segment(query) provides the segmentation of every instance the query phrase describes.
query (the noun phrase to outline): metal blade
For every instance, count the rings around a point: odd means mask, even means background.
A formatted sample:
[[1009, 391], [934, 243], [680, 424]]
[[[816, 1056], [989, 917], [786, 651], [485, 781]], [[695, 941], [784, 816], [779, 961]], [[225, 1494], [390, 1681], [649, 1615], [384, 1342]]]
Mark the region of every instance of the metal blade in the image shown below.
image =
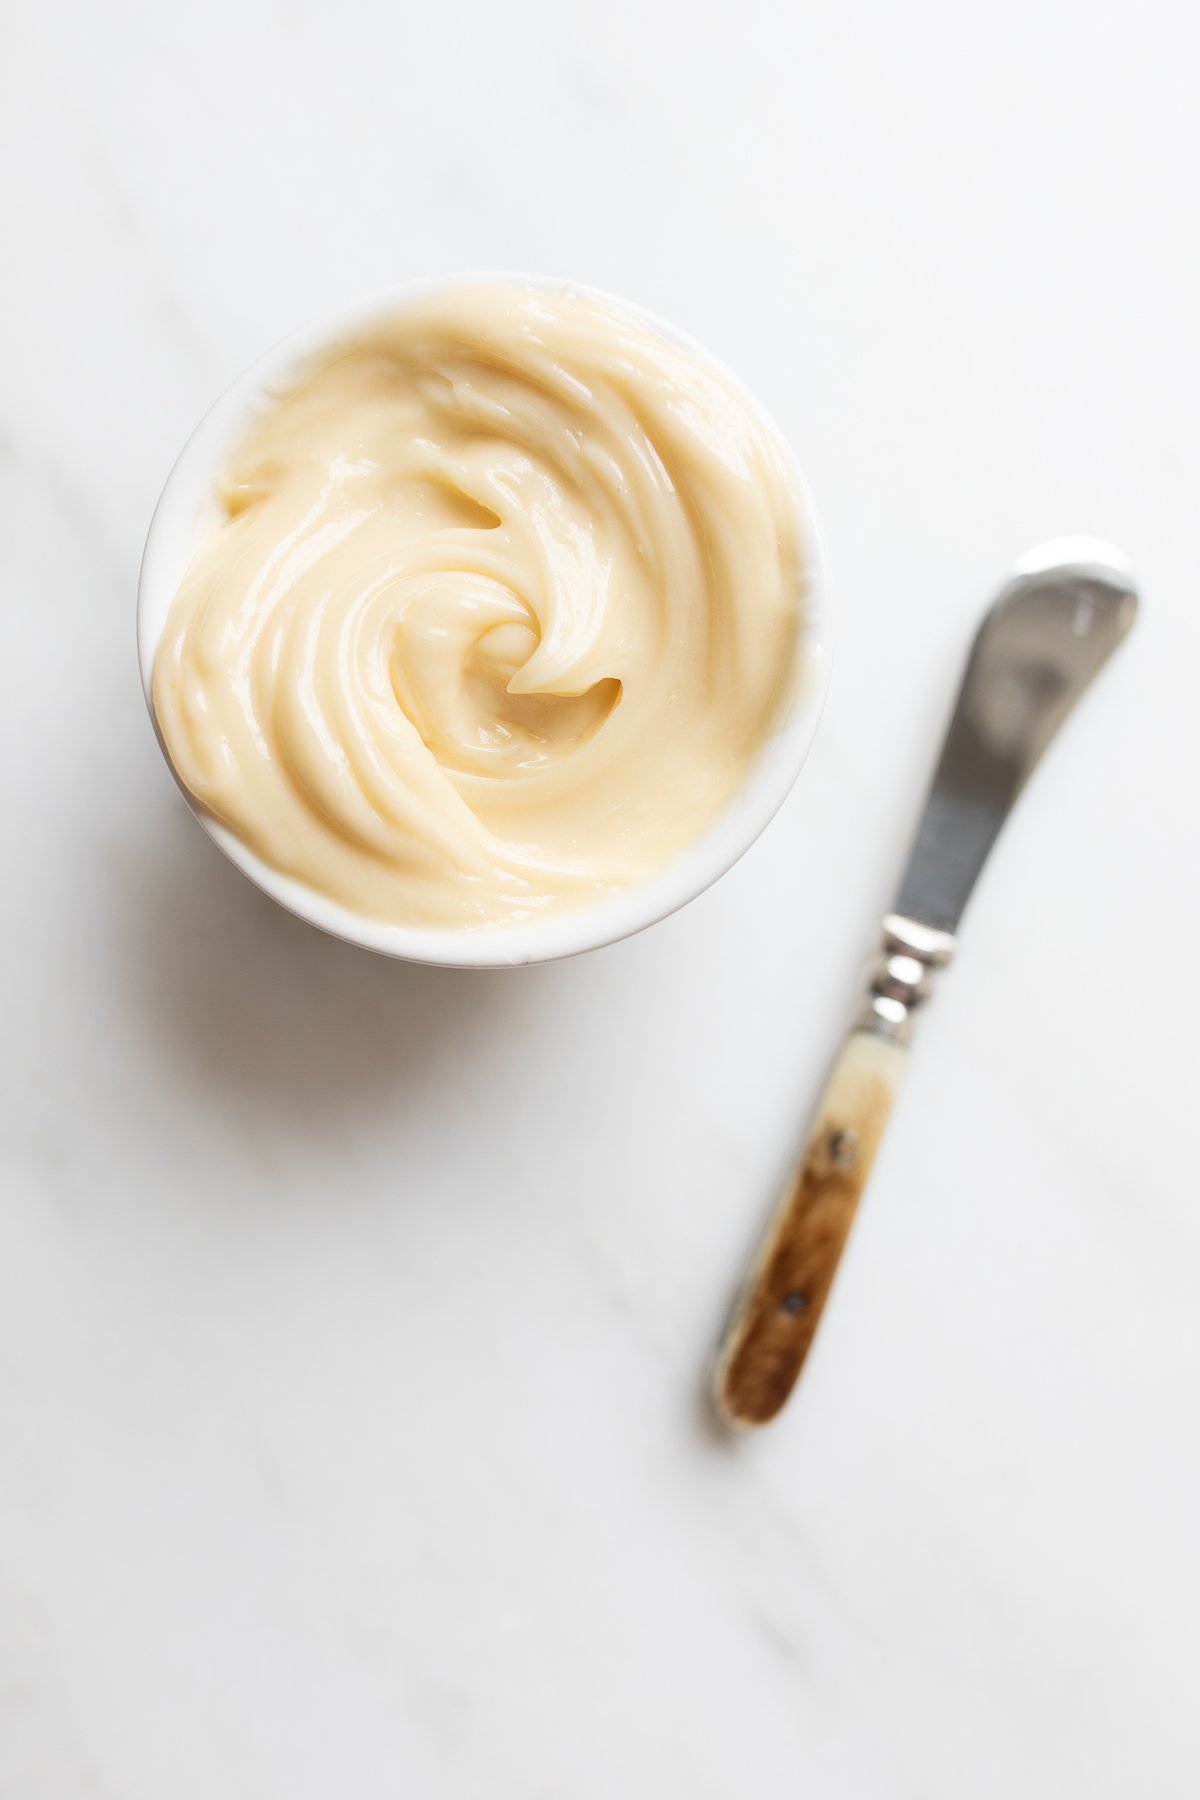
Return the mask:
[[1138, 607], [1137, 591], [1124, 557], [1107, 545], [1087, 539], [1064, 539], [1043, 546], [1023, 559], [987, 614], [972, 647], [954, 713], [894, 912], [931, 928], [953, 934], [982, 867], [1017, 795], [1063, 720], [1132, 625]]

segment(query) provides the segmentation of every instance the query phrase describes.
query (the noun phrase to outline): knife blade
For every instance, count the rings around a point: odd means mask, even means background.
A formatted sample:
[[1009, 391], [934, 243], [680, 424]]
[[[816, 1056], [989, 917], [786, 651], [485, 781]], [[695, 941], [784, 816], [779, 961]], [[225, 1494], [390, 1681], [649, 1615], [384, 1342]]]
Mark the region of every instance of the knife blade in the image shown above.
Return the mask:
[[858, 1015], [834, 1065], [795, 1171], [775, 1208], [736, 1300], [718, 1349], [711, 1390], [718, 1413], [730, 1424], [753, 1427], [771, 1420], [785, 1404], [808, 1354], [898, 1089], [916, 1010], [928, 996], [934, 974], [953, 957], [962, 913], [1012, 806], [1055, 733], [1133, 624], [1139, 600], [1126, 558], [1096, 539], [1059, 539], [1022, 557], [985, 616], [970, 652], [953, 713], [912, 849]]
[[1057, 729], [1133, 623], [1138, 600], [1127, 565], [1115, 550], [1087, 540], [1058, 540], [1023, 559], [984, 618], [972, 647], [952, 718], [893, 914], [954, 934], [983, 865], [1016, 798]]

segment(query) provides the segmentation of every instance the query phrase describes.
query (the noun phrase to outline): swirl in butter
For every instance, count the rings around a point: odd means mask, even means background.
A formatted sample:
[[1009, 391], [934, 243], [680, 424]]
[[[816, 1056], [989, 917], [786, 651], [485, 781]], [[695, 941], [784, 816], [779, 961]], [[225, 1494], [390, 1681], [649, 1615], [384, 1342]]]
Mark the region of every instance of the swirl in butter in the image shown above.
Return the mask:
[[710, 363], [675, 345], [637, 317], [577, 292], [466, 285], [405, 306], [322, 353], [266, 410], [230, 457], [217, 485], [222, 519], [196, 550], [169, 615], [154, 667], [153, 709], [175, 771], [190, 794], [267, 863], [365, 916], [429, 928], [487, 926], [594, 902], [650, 877], [699, 835], [733, 799], [792, 696], [803, 617], [805, 556], [799, 500], [784, 451], [746, 399]]

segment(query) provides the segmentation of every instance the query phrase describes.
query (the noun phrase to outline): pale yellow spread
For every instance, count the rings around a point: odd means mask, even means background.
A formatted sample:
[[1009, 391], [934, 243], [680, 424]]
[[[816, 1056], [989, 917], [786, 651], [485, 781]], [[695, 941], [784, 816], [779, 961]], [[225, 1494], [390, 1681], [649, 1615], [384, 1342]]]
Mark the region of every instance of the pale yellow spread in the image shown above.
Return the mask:
[[795, 484], [772, 434], [727, 380], [632, 316], [578, 295], [502, 286], [458, 288], [407, 306], [324, 354], [255, 424], [219, 477], [223, 521], [198, 547], [173, 604], [154, 668], [153, 705], [173, 765], [188, 791], [268, 863], [362, 914], [409, 924], [475, 927], [576, 906], [642, 881], [695, 839], [733, 797], [791, 696], [803, 607], [804, 550]]

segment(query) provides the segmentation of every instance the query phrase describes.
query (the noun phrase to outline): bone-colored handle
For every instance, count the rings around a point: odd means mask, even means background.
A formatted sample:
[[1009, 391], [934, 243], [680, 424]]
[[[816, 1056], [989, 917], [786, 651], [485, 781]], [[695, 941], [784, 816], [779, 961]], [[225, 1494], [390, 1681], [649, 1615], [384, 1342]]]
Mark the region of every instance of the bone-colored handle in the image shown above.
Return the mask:
[[796, 1173], [787, 1185], [737, 1301], [718, 1352], [712, 1391], [718, 1411], [733, 1425], [763, 1425], [780, 1411], [792, 1390], [813, 1340], [896, 1094], [906, 1055], [904, 1045], [868, 1030], [855, 1030], [847, 1037], [824, 1092]]

